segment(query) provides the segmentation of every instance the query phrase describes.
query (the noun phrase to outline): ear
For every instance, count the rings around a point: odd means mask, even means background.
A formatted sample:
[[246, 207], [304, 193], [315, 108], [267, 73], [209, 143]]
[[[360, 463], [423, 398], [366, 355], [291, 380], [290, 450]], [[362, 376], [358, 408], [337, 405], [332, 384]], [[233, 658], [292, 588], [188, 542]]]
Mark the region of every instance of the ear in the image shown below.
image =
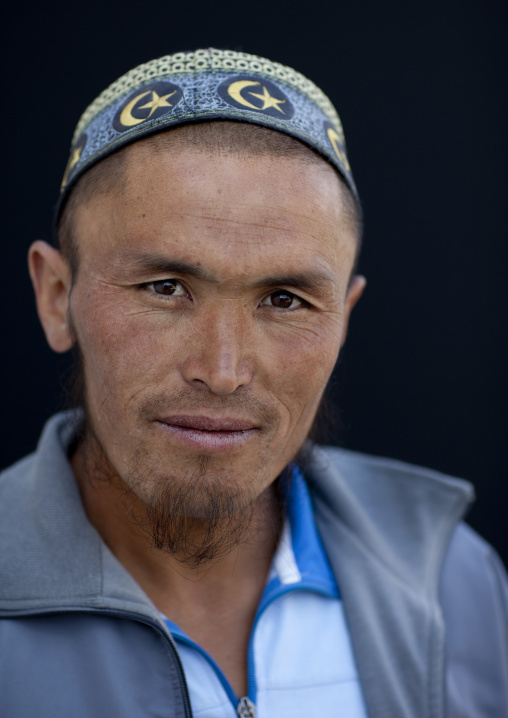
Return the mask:
[[31, 245], [28, 256], [28, 267], [35, 293], [38, 314], [50, 347], [57, 352], [64, 352], [71, 348], [74, 343], [74, 339], [68, 320], [69, 296], [72, 284], [72, 279], [70, 267], [59, 251], [45, 242], [38, 240]]
[[350, 315], [352, 310], [362, 295], [367, 283], [365, 277], [357, 274], [353, 279], [347, 292], [344, 315], [344, 321], [341, 340], [341, 347], [342, 347], [346, 339]]

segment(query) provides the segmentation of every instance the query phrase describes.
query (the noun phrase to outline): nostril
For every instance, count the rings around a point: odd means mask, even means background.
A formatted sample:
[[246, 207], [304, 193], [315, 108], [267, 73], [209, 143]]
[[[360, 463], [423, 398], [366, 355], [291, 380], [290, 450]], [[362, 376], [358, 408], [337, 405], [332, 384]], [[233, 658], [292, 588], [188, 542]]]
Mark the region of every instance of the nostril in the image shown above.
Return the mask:
[[244, 363], [238, 366], [236, 362], [228, 361], [218, 365], [214, 365], [202, 358], [199, 359], [195, 358], [185, 365], [183, 369], [183, 376], [186, 382], [197, 388], [205, 389], [217, 395], [226, 395], [231, 394], [240, 388], [247, 386], [250, 382], [252, 378], [252, 370]]

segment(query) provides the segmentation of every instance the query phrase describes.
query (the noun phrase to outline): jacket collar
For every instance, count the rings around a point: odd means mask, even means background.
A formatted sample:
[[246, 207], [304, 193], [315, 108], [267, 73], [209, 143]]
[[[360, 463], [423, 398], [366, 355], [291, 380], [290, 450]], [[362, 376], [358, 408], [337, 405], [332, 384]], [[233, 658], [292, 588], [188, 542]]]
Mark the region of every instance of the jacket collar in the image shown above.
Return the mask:
[[67, 455], [67, 450], [74, 434], [76, 416], [72, 411], [53, 416], [45, 426], [36, 452], [5, 471], [0, 478], [0, 543], [3, 547], [0, 557], [0, 615], [79, 609], [105, 609], [139, 613], [158, 620], [158, 613], [139, 586], [112, 554], [87, 519]]

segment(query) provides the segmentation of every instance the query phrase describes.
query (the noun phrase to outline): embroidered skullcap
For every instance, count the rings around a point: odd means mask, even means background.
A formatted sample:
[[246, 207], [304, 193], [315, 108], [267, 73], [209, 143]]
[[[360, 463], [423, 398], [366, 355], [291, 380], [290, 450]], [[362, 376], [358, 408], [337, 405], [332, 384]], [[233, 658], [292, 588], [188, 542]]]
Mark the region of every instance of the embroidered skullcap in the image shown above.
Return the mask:
[[338, 114], [327, 96], [311, 81], [291, 68], [248, 53], [220, 50], [211, 48], [165, 56], [140, 65], [119, 78], [96, 98], [80, 118], [73, 137], [69, 159], [62, 182], [56, 219], [70, 190], [80, 176], [94, 164], [116, 150], [153, 133], [187, 123], [220, 119], [241, 121], [265, 126], [293, 136], [319, 152], [335, 167], [346, 182], [358, 203], [357, 192], [347, 157], [343, 130]]

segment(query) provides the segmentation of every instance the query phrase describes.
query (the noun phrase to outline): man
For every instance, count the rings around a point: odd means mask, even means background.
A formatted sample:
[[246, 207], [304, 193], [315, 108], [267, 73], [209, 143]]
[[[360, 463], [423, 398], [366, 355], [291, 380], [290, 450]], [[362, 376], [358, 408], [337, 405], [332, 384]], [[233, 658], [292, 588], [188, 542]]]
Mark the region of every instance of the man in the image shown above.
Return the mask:
[[361, 208], [347, 159], [340, 121], [329, 101], [313, 84], [292, 70], [248, 54], [207, 50], [168, 56], [134, 69], [107, 89], [86, 111], [76, 129], [57, 211], [58, 248], [36, 241], [28, 258], [40, 316], [50, 347], [61, 353], [75, 347], [79, 364], [76, 393], [79, 411], [58, 415], [48, 423], [36, 453], [5, 472], [1, 477], [0, 694], [2, 714], [10, 717], [213, 716], [346, 716], [350, 718], [501, 716], [507, 714], [506, 575], [491, 549], [459, 521], [473, 497], [469, 484], [392, 461], [314, 447], [307, 440], [365, 280], [354, 273], [361, 235]]

